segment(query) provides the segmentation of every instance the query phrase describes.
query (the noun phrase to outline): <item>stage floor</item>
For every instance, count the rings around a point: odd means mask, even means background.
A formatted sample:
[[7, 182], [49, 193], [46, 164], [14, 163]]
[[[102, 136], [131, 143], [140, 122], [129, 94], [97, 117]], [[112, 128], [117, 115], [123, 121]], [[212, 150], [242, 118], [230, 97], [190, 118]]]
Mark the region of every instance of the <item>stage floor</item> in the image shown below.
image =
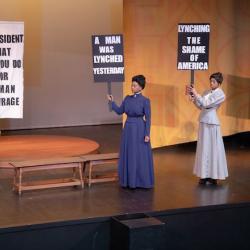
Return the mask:
[[5, 166], [5, 163], [11, 161], [33, 160], [37, 159], [56, 158], [74, 156], [79, 156], [93, 153], [98, 151], [99, 145], [98, 143], [92, 140], [82, 138], [78, 137], [69, 136], [49, 135], [13, 135], [11, 136], [4, 136], [0, 137], [0, 168]]
[[[192, 173], [192, 167], [194, 162], [195, 150], [195, 143], [191, 143], [182, 145], [160, 148], [153, 151], [154, 156], [155, 174], [155, 187], [151, 190], [138, 189], [134, 190], [122, 189], [116, 182], [108, 183], [93, 184], [91, 188], [85, 187], [84, 190], [71, 188], [60, 188], [48, 190], [27, 191], [20, 197], [11, 190], [12, 178], [12, 174], [11, 170], [5, 169], [0, 169], [0, 212], [1, 216], [0, 223], [0, 228], [4, 228], [35, 224], [73, 220], [114, 216], [119, 214], [143, 212], [152, 212], [176, 209], [200, 207], [212, 205], [245, 203], [250, 201], [250, 152], [249, 143], [244, 144], [244, 137], [243, 144], [235, 143], [237, 136], [230, 139], [226, 139], [226, 149], [229, 171], [229, 177], [226, 181], [220, 182], [218, 186], [200, 186], [197, 184], [198, 180]], [[100, 144], [100, 153], [117, 152], [119, 148], [121, 129], [121, 125], [105, 125], [99, 126], [75, 127], [71, 128], [32, 130], [5, 132], [4, 135], [31, 134], [58, 135], [77, 136], [90, 139], [96, 141]], [[247, 135], [249, 139], [249, 133]]]

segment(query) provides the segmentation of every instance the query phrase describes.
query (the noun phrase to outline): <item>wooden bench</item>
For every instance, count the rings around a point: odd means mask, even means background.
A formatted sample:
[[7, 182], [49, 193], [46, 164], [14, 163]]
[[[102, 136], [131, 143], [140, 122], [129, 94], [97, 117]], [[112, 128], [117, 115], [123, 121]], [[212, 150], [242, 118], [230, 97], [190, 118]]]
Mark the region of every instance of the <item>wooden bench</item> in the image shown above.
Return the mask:
[[[23, 190], [30, 190], [50, 188], [58, 187], [75, 186], [80, 186], [84, 189], [84, 182], [82, 172], [82, 167], [83, 159], [80, 157], [68, 157], [66, 158], [57, 158], [33, 160], [21, 161], [10, 162], [14, 169], [13, 190], [18, 192], [20, 196]], [[73, 172], [73, 176], [70, 178], [62, 178], [51, 180], [46, 180], [27, 182], [23, 182], [23, 173], [34, 171], [48, 170], [55, 169], [65, 169], [68, 168], [72, 168]], [[79, 174], [79, 178], [76, 178], [76, 173], [78, 169]]]
[[[111, 176], [110, 174], [93, 177], [93, 167], [102, 165], [115, 163], [116, 164], [118, 163], [119, 155], [118, 153], [108, 153], [106, 154], [97, 154], [87, 155], [81, 156], [81, 157], [83, 161], [83, 165], [84, 181], [86, 181], [87, 182], [89, 187], [90, 187], [92, 183], [101, 182], [115, 181], [118, 179], [117, 170]], [[88, 166], [88, 175], [86, 175], [86, 170]]]

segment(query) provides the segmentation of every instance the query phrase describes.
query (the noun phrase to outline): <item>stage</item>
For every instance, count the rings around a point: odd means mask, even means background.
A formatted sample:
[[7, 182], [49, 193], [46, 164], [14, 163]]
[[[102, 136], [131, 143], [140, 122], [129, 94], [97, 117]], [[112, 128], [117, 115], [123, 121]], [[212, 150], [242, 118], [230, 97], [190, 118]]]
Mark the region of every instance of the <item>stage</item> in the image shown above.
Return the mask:
[[[218, 186], [198, 186], [198, 179], [192, 175], [192, 169], [195, 153], [195, 143], [191, 143], [155, 149], [153, 152], [154, 156], [155, 178], [155, 187], [151, 190], [140, 189], [132, 190], [120, 188], [117, 182], [94, 184], [90, 188], [86, 187], [84, 189], [64, 188], [24, 192], [21, 197], [11, 190], [12, 178], [12, 173], [10, 169], [0, 169], [0, 212], [1, 216], [0, 225], [0, 244], [8, 249], [15, 249], [16, 244], [22, 245], [21, 249], [50, 249], [51, 244], [55, 244], [53, 249], [80, 249], [81, 244], [85, 245], [86, 249], [109, 249], [110, 243], [110, 228], [109, 221], [112, 216], [128, 214], [143, 213], [156, 217], [166, 222], [168, 235], [166, 244], [172, 249], [191, 249], [187, 244], [193, 244], [194, 240], [191, 235], [195, 234], [199, 236], [206, 227], [211, 231], [205, 237], [204, 230], [201, 239], [207, 240], [211, 235], [218, 233], [213, 227], [227, 228], [226, 234], [221, 236], [223, 240], [227, 238], [232, 247], [237, 246], [233, 243], [242, 236], [245, 240], [249, 237], [250, 185], [250, 159], [249, 132], [225, 138], [225, 144], [229, 170], [229, 178], [225, 181], [219, 182]], [[121, 125], [100, 126], [51, 129], [4, 132], [3, 139], [5, 135], [32, 134], [58, 135], [63, 134], [85, 138], [96, 141], [100, 144], [99, 151], [103, 153], [118, 152], [121, 129]], [[33, 235], [33, 240], [39, 242], [41, 232], [54, 235], [43, 241], [36, 248], [32, 248], [27, 241], [29, 234]], [[69, 235], [74, 235], [76, 243], [64, 243]], [[198, 241], [193, 249], [198, 249], [203, 243]], [[67, 232], [67, 236], [59, 242], [52, 240], [59, 239]], [[246, 249], [243, 243], [238, 242], [239, 249]], [[209, 249], [214, 243], [208, 242], [207, 247], [201, 249]], [[229, 228], [230, 223], [241, 227], [235, 228]], [[178, 241], [179, 236], [184, 238], [182, 243]], [[11, 241], [12, 237], [18, 239], [15, 243]], [[80, 227], [84, 231], [80, 235]], [[217, 243], [218, 247], [223, 243]], [[175, 244], [178, 248], [172, 248]]]

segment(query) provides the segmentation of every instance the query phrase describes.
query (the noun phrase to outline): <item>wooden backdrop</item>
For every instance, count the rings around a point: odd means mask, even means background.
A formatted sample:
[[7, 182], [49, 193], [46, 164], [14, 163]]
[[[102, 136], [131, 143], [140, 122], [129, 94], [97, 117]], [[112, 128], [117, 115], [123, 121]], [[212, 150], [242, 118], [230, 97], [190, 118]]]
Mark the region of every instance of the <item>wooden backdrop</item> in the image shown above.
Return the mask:
[[197, 139], [198, 118], [199, 112], [184, 94], [186, 85], [190, 80], [190, 71], [177, 71], [177, 24], [200, 22], [211, 23], [209, 65], [209, 71], [195, 71], [195, 85], [200, 92], [209, 87], [209, 75], [214, 72], [221, 71], [225, 78], [222, 87], [228, 97], [218, 112], [222, 125], [223, 136], [250, 130], [250, 42], [250, 1], [244, 0], [184, 0], [124, 0], [123, 13], [125, 44], [126, 81], [124, 85], [124, 96], [130, 93], [131, 77], [136, 74], [145, 74], [148, 83], [143, 93], [151, 99], [152, 117], [151, 139], [153, 147], [168, 145], [193, 141]]

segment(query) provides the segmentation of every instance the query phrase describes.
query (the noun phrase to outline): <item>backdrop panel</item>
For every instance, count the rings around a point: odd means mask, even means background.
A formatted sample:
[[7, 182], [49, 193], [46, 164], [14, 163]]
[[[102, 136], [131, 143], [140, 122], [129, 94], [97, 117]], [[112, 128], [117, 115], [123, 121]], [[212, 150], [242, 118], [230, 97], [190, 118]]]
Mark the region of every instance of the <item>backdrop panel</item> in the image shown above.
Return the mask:
[[124, 96], [130, 93], [131, 77], [136, 74], [145, 74], [148, 84], [143, 93], [151, 99], [152, 111], [152, 121], [151, 138], [153, 147], [168, 145], [193, 141], [197, 139], [198, 119], [199, 112], [184, 94], [186, 85], [190, 80], [190, 71], [178, 71], [176, 65], [177, 57], [178, 23], [210, 23], [209, 69], [204, 71], [195, 71], [195, 82], [196, 88], [200, 92], [209, 87], [209, 75], [214, 72], [221, 71], [225, 77], [222, 87], [228, 97], [218, 112], [222, 126], [223, 136], [250, 130], [250, 63], [249, 59], [250, 49], [250, 2], [246, 0], [198, 1], [188, 0], [184, 1], [166, 0], [125, 0], [124, 4], [125, 68]]

